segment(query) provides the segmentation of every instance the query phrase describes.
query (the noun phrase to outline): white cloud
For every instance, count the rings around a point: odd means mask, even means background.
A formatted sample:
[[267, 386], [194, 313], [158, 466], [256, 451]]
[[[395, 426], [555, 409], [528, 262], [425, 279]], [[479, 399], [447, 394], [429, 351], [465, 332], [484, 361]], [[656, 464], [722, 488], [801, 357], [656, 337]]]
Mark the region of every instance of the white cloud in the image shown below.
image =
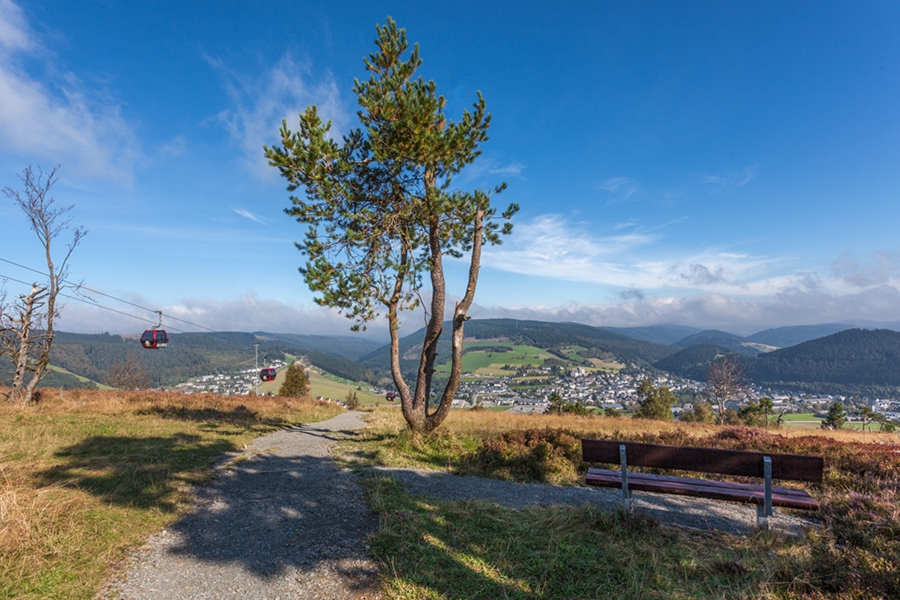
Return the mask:
[[232, 210], [237, 214], [248, 219], [260, 224], [264, 225], [268, 223], [268, 220], [258, 216], [244, 209], [240, 208], [233, 208]]
[[832, 273], [840, 280], [857, 288], [865, 288], [887, 283], [900, 272], [900, 258], [897, 253], [891, 253], [880, 251], [874, 254], [870, 264], [860, 265], [853, 255], [845, 252], [831, 265]]
[[553, 321], [567, 321], [599, 326], [623, 327], [670, 323], [706, 328], [724, 329], [739, 334], [748, 334], [771, 327], [865, 320], [886, 323], [900, 321], [900, 290], [892, 286], [880, 286], [862, 292], [851, 294], [835, 294], [799, 288], [783, 289], [780, 293], [764, 298], [739, 298], [718, 294], [703, 294], [680, 298], [669, 296], [662, 297], [628, 298], [613, 304], [593, 304], [573, 303], [563, 306], [543, 306], [495, 307], [473, 306], [469, 314], [475, 318], [514, 318]]
[[28, 32], [27, 23], [24, 14], [20, 8], [10, 0], [0, 0], [0, 45], [6, 49], [11, 50], [30, 50], [34, 47], [34, 42]]
[[[140, 154], [134, 133], [122, 115], [120, 107], [104, 94], [88, 90], [74, 74], [57, 72], [52, 54], [42, 48], [40, 41], [29, 28], [22, 9], [9, 0], [0, 0], [0, 149], [62, 164], [69, 170], [92, 177], [130, 181], [134, 162]], [[37, 79], [20, 66], [24, 58], [40, 60], [48, 76], [43, 79]]]
[[558, 215], [544, 215], [527, 222], [516, 224], [514, 234], [500, 248], [491, 248], [483, 257], [484, 266], [508, 272], [560, 280], [648, 290], [669, 288], [749, 295], [773, 293], [784, 284], [783, 275], [778, 272], [780, 261], [738, 253], [712, 250], [691, 254], [686, 251], [675, 252], [659, 244], [664, 237], [657, 231], [647, 230], [631, 222], [617, 225], [606, 235], [594, 233], [586, 224], [571, 224]]
[[311, 82], [312, 77], [308, 66], [296, 62], [286, 54], [271, 68], [257, 78], [244, 77], [226, 68], [222, 62], [208, 57], [206, 61], [223, 76], [226, 89], [233, 106], [217, 115], [215, 119], [224, 126], [234, 142], [242, 149], [251, 171], [261, 177], [275, 177], [277, 173], [267, 162], [263, 153], [263, 145], [273, 146], [279, 143], [278, 132], [283, 119], [287, 121], [289, 128], [296, 131], [298, 114], [304, 111], [308, 105], [317, 105], [324, 121], [333, 121], [331, 132], [333, 137], [339, 137], [349, 129], [350, 115], [342, 104], [337, 86], [328, 74], [316, 82]]
[[185, 156], [188, 149], [188, 143], [186, 138], [182, 135], [179, 135], [174, 138], [160, 147], [159, 151], [162, 156], [174, 158]]
[[627, 201], [638, 191], [640, 187], [638, 183], [635, 179], [628, 177], [615, 177], [607, 180], [598, 186], [601, 189], [610, 193], [611, 200], [620, 201]]
[[488, 169], [488, 173], [494, 175], [506, 176], [521, 177], [525, 166], [517, 161], [504, 166], [500, 166]]
[[751, 165], [737, 171], [727, 171], [717, 174], [710, 174], [702, 176], [702, 182], [716, 189], [743, 187], [755, 178], [756, 166]]

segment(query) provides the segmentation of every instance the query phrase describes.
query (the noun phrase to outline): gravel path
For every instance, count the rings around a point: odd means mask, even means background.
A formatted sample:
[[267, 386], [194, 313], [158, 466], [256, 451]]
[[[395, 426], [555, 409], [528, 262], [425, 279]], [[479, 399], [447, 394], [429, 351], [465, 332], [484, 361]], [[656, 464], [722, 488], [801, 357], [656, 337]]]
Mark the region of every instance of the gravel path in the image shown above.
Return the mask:
[[380, 598], [377, 564], [369, 556], [366, 538], [377, 529], [377, 518], [366, 507], [358, 478], [352, 472], [338, 468], [330, 458], [330, 448], [341, 436], [340, 432], [364, 426], [359, 413], [345, 413], [331, 420], [277, 432], [254, 441], [240, 457], [227, 463], [212, 482], [195, 491], [197, 510], [149, 539], [148, 543], [131, 557], [124, 571], [100, 594], [99, 598], [195, 600], [236, 598], [260, 600], [298, 598], [335, 599]]
[[[607, 488], [586, 488], [540, 484], [526, 484], [471, 476], [461, 477], [437, 471], [376, 467], [371, 471], [390, 476], [404, 484], [409, 492], [425, 496], [456, 500], [480, 499], [512, 508], [520, 508], [533, 505], [579, 505], [590, 504], [608, 510], [617, 510], [621, 505], [621, 491]], [[756, 532], [756, 506], [696, 498], [633, 491], [634, 510], [650, 515], [664, 524], [704, 530], [716, 529], [741, 535]], [[804, 529], [815, 525], [817, 521], [777, 512], [769, 518], [770, 530], [797, 536], [801, 535]]]
[[[338, 468], [330, 458], [330, 447], [344, 436], [340, 433], [365, 426], [359, 413], [350, 412], [321, 423], [283, 430], [253, 441], [244, 453], [220, 466], [217, 478], [195, 491], [196, 510], [149, 539], [146, 545], [132, 555], [123, 570], [96, 598], [195, 600], [237, 598], [284, 600], [289, 598], [352, 599], [380, 599], [378, 570], [365, 541], [377, 529], [377, 519], [366, 507], [358, 477], [348, 470]], [[367, 471], [392, 477], [403, 483], [411, 493], [446, 499], [481, 499], [513, 508], [535, 505], [581, 505], [586, 503], [613, 510], [619, 506], [618, 490], [515, 483], [477, 477], [460, 477], [436, 471], [376, 467]], [[635, 509], [651, 515], [665, 524], [746, 534], [755, 530], [755, 506], [635, 492]], [[774, 530], [796, 535], [816, 522], [776, 512], [769, 522]]]

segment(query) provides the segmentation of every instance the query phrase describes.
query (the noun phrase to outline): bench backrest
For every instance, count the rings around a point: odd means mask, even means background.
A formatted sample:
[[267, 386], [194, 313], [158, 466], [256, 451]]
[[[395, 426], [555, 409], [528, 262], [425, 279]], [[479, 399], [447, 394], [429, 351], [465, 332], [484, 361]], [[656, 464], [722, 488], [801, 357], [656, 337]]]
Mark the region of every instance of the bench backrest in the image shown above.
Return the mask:
[[620, 463], [619, 446], [625, 444], [627, 465], [741, 476], [764, 477], [763, 457], [770, 456], [772, 463], [772, 478], [820, 483], [823, 477], [824, 461], [822, 457], [788, 454], [767, 453], [737, 450], [676, 446], [608, 440], [582, 439], [583, 461], [591, 463]]

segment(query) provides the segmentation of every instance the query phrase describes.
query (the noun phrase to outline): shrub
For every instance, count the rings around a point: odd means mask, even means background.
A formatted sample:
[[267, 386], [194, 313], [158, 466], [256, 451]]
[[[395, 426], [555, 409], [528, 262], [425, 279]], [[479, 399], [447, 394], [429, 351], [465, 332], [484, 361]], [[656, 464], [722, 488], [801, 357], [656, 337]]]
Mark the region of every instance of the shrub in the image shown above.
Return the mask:
[[476, 467], [485, 475], [504, 479], [555, 483], [574, 480], [582, 463], [581, 456], [580, 436], [566, 430], [547, 428], [510, 431], [493, 438], [485, 439], [473, 457]]

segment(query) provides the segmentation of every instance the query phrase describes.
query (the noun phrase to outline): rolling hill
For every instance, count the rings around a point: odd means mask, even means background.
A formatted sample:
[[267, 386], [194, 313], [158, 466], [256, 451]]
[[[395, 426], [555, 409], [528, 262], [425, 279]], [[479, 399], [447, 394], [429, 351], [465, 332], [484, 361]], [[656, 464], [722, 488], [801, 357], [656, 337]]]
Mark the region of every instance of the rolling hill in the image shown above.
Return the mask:
[[652, 326], [619, 328], [613, 327], [601, 327], [602, 329], [637, 340], [649, 342], [664, 345], [671, 345], [687, 337], [702, 331], [700, 328], [669, 324], [661, 324]]
[[[633, 339], [604, 329], [575, 323], [559, 323], [506, 319], [469, 320], [465, 327], [466, 341], [494, 341], [520, 345], [528, 345], [552, 351], [574, 346], [585, 348], [580, 354], [583, 358], [602, 358], [627, 362], [651, 363], [677, 351], [677, 348]], [[401, 367], [405, 373], [416, 370], [424, 336], [424, 328], [400, 339]], [[388, 345], [361, 358], [360, 363], [377, 370], [388, 370], [390, 357]], [[444, 324], [444, 332], [438, 345], [438, 357], [447, 357], [450, 353], [449, 333], [452, 325], [448, 322]]]
[[674, 345], [682, 348], [686, 348], [697, 345], [714, 345], [726, 348], [736, 353], [754, 356], [758, 354], [762, 351], [759, 347], [747, 343], [744, 338], [727, 332], [716, 330], [705, 330], [686, 337], [674, 343]]
[[700, 381], [705, 380], [708, 364], [722, 356], [733, 353], [730, 349], [712, 344], [696, 344], [683, 349], [676, 353], [657, 361], [652, 365], [656, 368], [684, 378]]
[[759, 356], [751, 364], [749, 374], [754, 381], [774, 385], [784, 385], [790, 383], [811, 384], [828, 383], [863, 386], [900, 386], [900, 333], [888, 330], [873, 330], [851, 329]]
[[[153, 386], [165, 386], [177, 384], [196, 376], [252, 368], [257, 364], [254, 343], [259, 343], [259, 366], [265, 366], [267, 356], [280, 358], [287, 354], [305, 356], [310, 363], [341, 377], [358, 381], [374, 376], [366, 367], [353, 360], [314, 348], [304, 347], [290, 341], [291, 335], [282, 337], [273, 334], [232, 332], [170, 334], [170, 344], [163, 350], [143, 350], [135, 338], [108, 334], [79, 334], [57, 332], [51, 354], [52, 363], [70, 372], [97, 382], [104, 382], [107, 372], [114, 363], [121, 362], [129, 352], [137, 352], [143, 366], [150, 372]], [[352, 355], [351, 343], [345, 339], [322, 336], [297, 336], [296, 340]], [[89, 384], [60, 373], [55, 373], [43, 382], [45, 386], [82, 387]], [[366, 339], [361, 345], [361, 349], [369, 350], [374, 345]], [[3, 365], [0, 369], [0, 378], [4, 376]]]

